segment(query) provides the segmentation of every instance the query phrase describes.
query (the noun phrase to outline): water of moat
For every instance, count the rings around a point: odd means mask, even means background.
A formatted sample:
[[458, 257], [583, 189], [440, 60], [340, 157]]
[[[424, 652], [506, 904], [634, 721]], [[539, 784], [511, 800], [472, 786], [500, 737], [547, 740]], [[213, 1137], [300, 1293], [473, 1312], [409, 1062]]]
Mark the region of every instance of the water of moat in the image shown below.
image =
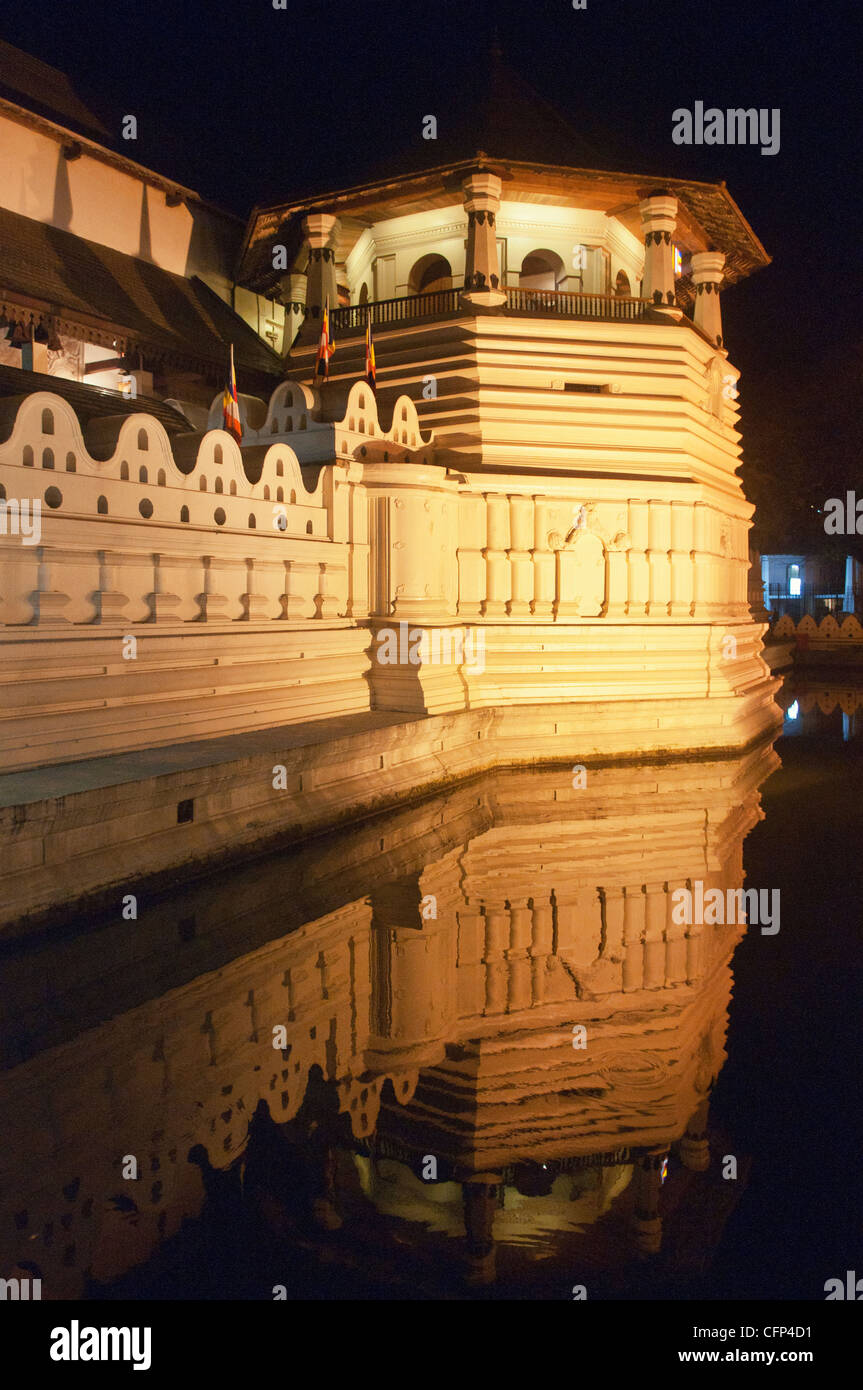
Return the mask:
[[[271, 1298], [569, 1298], [582, 1286], [589, 1298], [823, 1298], [825, 1281], [859, 1265], [861, 1112], [863, 685], [808, 676], [779, 694], [787, 718], [779, 741], [733, 759], [589, 769], [584, 787], [569, 763], [483, 776], [438, 797], [159, 894], [136, 885], [138, 919], [66, 917], [60, 932], [2, 952], [0, 1272], [41, 1276], [44, 1297]], [[670, 893], [686, 881], [743, 886], [780, 890], [780, 931], [730, 921], [674, 927]], [[705, 1113], [711, 1158], [703, 1170]]]

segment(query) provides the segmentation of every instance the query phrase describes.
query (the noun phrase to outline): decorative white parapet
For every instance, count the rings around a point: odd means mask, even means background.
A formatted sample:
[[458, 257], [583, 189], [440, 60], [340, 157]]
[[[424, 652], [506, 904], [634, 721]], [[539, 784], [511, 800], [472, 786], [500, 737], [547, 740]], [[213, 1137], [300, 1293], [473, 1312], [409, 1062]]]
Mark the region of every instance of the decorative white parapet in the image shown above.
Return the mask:
[[[21, 402], [8, 438], [0, 446], [0, 636], [20, 677], [10, 689], [0, 725], [0, 755], [15, 766], [376, 708], [426, 714], [535, 702], [645, 701], [686, 700], [745, 697], [764, 685], [766, 669], [758, 653], [763, 625], [753, 622], [747, 605], [749, 506], [699, 484], [516, 472], [461, 473], [436, 461], [435, 441], [422, 431], [413, 401], [400, 396], [383, 419], [367, 383], [335, 384], [322, 392], [286, 380], [268, 402], [246, 403], [242, 447], [220, 427], [221, 399], [213, 401], [208, 432], [169, 437], [160, 422], [143, 413], [92, 420], [85, 433], [65, 399], [42, 391]], [[637, 717], [619, 744], [637, 750], [641, 737]], [[731, 633], [738, 658], [725, 660], [723, 639]], [[71, 737], [55, 718], [58, 707], [68, 714]], [[138, 635], [133, 661], [121, 644]]]

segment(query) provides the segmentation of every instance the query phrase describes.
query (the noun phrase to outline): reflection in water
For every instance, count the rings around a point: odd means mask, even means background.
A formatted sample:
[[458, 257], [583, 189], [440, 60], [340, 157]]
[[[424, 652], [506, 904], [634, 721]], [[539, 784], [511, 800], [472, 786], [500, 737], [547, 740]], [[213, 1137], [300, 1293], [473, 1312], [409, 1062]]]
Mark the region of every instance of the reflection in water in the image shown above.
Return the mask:
[[[139, 888], [137, 921], [75, 922], [63, 938], [9, 948], [3, 963], [5, 1011], [1, 1024], [0, 1127], [5, 1138], [0, 1177], [0, 1274], [28, 1268], [43, 1278], [43, 1297], [77, 1297], [149, 1261], [175, 1296], [193, 1296], [214, 1264], [228, 1296], [318, 1295], [339, 1296], [364, 1281], [414, 1289], [530, 1278], [538, 1260], [598, 1277], [660, 1247], [659, 1196], [669, 1150], [669, 1210], [701, 1202], [688, 1174], [707, 1167], [707, 1096], [723, 1063], [733, 952], [746, 926], [676, 924], [670, 895], [697, 880], [722, 890], [741, 887], [743, 838], [760, 817], [758, 788], [779, 761], [769, 747], [733, 759], [591, 769], [583, 789], [565, 766], [488, 775], [436, 798], [156, 899]], [[686, 1220], [679, 1217], [673, 1241], [680, 1262], [702, 1258], [711, 1239], [700, 1217], [687, 1254]]]
[[788, 735], [813, 735], [840, 738], [845, 742], [859, 739], [863, 733], [863, 690], [859, 676], [837, 681], [820, 681], [811, 674], [793, 674], [774, 698], [784, 711], [783, 734]]

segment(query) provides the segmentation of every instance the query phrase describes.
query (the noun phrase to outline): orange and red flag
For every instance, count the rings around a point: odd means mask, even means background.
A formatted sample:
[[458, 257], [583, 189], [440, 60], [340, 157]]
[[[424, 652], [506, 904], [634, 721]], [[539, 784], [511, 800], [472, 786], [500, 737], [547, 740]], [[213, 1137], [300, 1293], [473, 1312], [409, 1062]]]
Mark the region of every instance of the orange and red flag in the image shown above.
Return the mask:
[[242, 429], [238, 401], [234, 360], [233, 346], [231, 344], [229, 377], [224, 390], [223, 399], [223, 419], [224, 429], [233, 435], [239, 444], [242, 439]]
[[329, 326], [329, 302], [327, 298], [324, 309], [321, 336], [318, 349], [315, 371], [316, 379], [320, 374], [327, 380], [329, 372], [329, 363], [334, 351], [334, 345], [330, 337]]

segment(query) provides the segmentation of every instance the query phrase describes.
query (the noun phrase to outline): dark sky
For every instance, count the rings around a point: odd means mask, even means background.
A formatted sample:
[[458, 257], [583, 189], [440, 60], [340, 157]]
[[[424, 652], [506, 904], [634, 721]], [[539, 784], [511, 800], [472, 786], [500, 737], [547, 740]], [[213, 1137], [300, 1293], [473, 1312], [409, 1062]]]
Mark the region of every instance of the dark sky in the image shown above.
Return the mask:
[[[268, 0], [3, 0], [0, 36], [70, 74], [79, 91], [115, 130], [123, 113], [137, 114], [140, 134], [132, 156], [245, 216], [254, 204], [278, 201], [320, 186], [347, 187], [378, 150], [400, 149], [419, 135], [422, 114], [435, 113], [441, 126], [474, 76], [496, 28], [508, 62], [594, 141], [618, 152], [613, 164], [640, 172], [725, 181], [774, 262], [724, 297], [726, 343], [742, 373], [741, 398], [755, 453], [770, 453], [771, 420], [785, 428], [806, 384], [847, 375], [848, 395], [863, 395], [859, 318], [863, 294], [858, 53], [862, 29], [858, 4], [791, 0], [726, 0], [721, 6], [672, 4], [662, 0], [588, 0], [587, 10], [573, 10], [571, 0], [370, 0], [354, 5], [326, 0], [288, 0], [288, 10], [275, 10]], [[781, 112], [781, 148], [773, 157], [755, 147], [676, 147], [671, 142], [672, 111], [702, 100], [706, 106], [776, 108]], [[825, 427], [834, 430], [830, 448], [856, 465], [859, 415], [817, 426], [803, 412], [809, 460]]]

